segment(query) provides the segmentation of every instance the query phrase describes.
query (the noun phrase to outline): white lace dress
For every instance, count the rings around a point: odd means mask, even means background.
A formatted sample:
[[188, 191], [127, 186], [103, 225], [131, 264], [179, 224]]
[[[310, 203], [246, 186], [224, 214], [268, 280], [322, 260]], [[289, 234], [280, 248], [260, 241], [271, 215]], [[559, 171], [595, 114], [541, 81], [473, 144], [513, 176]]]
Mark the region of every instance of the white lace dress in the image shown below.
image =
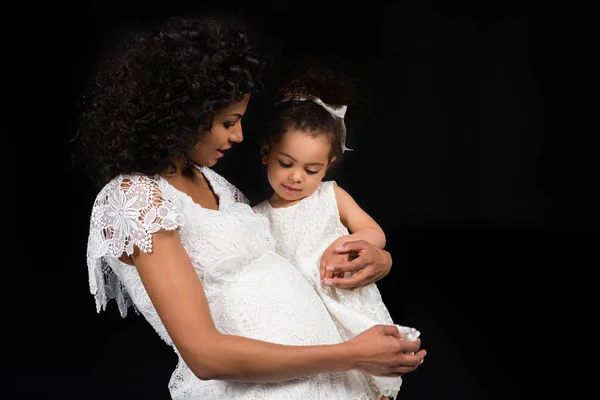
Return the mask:
[[[277, 252], [292, 262], [303, 274], [320, 296], [334, 320], [342, 338], [346, 340], [377, 324], [395, 325], [375, 283], [351, 290], [338, 289], [325, 286], [320, 283], [319, 267], [322, 254], [330, 244], [341, 236], [348, 235], [350, 231], [341, 223], [334, 190], [335, 181], [324, 181], [314, 193], [291, 206], [282, 208], [273, 208], [267, 199], [254, 207], [254, 211], [268, 217], [271, 233], [276, 243]], [[402, 382], [401, 378], [366, 377], [373, 392], [388, 396], [396, 397]], [[421, 334], [415, 329], [397, 325], [404, 338], [408, 340], [415, 340]]]
[[130, 305], [143, 315], [165, 342], [172, 346], [179, 358], [178, 364], [169, 382], [169, 389], [173, 400], [196, 399], [309, 400], [377, 400], [370, 392], [362, 374], [356, 372], [316, 375], [281, 383], [257, 384], [198, 379], [183, 361], [156, 312], [135, 268], [118, 260], [121, 253], [132, 254], [135, 245], [145, 252], [152, 252], [152, 234], [160, 229], [176, 230], [204, 287], [215, 323], [220, 332], [289, 345], [311, 345], [339, 343], [341, 339], [336, 327], [322, 301], [308, 282], [290, 262], [276, 253], [266, 218], [254, 213], [241, 193], [217, 173], [207, 168], [199, 167], [219, 199], [219, 211], [203, 208], [159, 176], [126, 175], [116, 178], [106, 185], [97, 196], [92, 211], [87, 256], [90, 289], [96, 300], [97, 312], [105, 308], [108, 300], [114, 297], [124, 318]]

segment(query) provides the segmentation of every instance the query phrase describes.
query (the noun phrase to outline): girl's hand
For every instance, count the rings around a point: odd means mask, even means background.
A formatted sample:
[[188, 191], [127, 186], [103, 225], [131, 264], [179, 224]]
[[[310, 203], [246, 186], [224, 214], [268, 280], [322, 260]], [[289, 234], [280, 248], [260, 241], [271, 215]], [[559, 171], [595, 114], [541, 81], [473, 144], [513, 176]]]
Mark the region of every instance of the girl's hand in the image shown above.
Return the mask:
[[350, 261], [350, 254], [337, 252], [336, 249], [340, 247], [345, 243], [345, 239], [342, 237], [332, 243], [323, 253], [320, 264], [320, 279], [323, 284], [325, 279], [330, 280], [334, 278], [340, 278], [344, 277], [345, 273], [344, 271], [335, 272], [331, 266], [336, 265], [343, 265]]

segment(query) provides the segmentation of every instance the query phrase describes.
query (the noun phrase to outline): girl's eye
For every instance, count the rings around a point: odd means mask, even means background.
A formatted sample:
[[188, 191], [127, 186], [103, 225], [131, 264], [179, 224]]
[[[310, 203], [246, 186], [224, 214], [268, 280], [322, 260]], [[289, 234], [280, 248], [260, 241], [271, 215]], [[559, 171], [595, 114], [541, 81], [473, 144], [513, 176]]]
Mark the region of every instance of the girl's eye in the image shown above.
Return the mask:
[[287, 168], [291, 167], [291, 164], [287, 164], [283, 162], [280, 160], [278, 160], [278, 161], [280, 165], [281, 166], [285, 168]]
[[306, 171], [309, 175], [313, 175], [318, 173], [318, 171], [316, 171], [306, 170]]

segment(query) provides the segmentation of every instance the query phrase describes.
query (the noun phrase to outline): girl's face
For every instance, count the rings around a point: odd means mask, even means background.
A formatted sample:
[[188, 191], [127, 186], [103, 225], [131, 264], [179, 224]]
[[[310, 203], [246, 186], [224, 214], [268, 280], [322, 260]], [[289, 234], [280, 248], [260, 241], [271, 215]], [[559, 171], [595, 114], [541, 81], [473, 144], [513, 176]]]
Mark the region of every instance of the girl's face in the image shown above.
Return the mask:
[[314, 136], [309, 133], [297, 130], [291, 130], [282, 135], [279, 141], [270, 148], [266, 145], [262, 149], [262, 161], [267, 167], [268, 180], [275, 193], [271, 199], [271, 203], [275, 206], [290, 205], [308, 196], [317, 190], [332, 160], [329, 159], [330, 149], [330, 143], [325, 135]]
[[210, 130], [203, 132], [199, 140], [190, 152], [190, 158], [196, 163], [208, 167], [214, 166], [221, 157], [223, 157], [225, 151], [231, 148], [234, 143], [239, 143], [243, 141], [242, 123], [242, 119], [247, 108], [250, 97], [249, 93], [239, 102], [233, 104], [215, 115], [212, 122], [212, 126]]

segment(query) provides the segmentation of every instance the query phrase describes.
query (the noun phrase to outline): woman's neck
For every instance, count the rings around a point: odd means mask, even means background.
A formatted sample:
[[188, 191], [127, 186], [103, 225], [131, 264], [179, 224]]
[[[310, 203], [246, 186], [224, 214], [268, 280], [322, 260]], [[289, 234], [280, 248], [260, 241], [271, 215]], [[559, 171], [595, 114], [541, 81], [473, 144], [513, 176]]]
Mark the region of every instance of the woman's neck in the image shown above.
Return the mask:
[[182, 159], [173, 163], [175, 168], [173, 170], [169, 170], [161, 172], [161, 176], [162, 176], [166, 179], [192, 179], [196, 176], [194, 172], [195, 164], [187, 159]]

